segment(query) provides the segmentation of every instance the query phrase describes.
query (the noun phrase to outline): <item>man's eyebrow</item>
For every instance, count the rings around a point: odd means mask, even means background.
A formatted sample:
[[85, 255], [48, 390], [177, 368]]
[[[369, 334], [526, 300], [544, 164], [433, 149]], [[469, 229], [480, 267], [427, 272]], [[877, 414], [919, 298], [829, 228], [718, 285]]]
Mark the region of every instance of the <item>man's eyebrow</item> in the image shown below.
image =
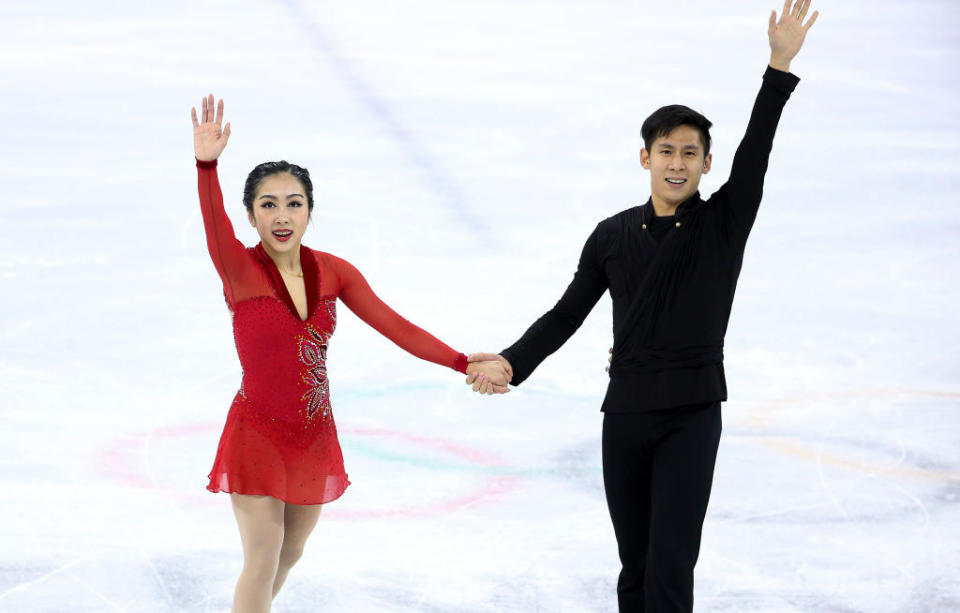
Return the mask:
[[[682, 146], [682, 149], [687, 150], [699, 150], [699, 145], [689, 144]], [[673, 144], [663, 143], [659, 145], [658, 144], [657, 148], [665, 149], [674, 149], [676, 148]]]

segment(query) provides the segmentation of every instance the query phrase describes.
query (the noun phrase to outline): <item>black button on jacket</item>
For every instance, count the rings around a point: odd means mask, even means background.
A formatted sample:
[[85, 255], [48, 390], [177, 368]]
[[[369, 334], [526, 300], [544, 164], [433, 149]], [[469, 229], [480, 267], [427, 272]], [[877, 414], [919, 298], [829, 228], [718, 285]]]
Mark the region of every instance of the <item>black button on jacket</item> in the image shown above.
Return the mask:
[[743, 140], [735, 153], [728, 181], [706, 201], [697, 193], [677, 207], [673, 227], [656, 239], [649, 230], [655, 216], [651, 200], [601, 221], [586, 241], [574, 278], [557, 304], [539, 319], [511, 346], [500, 353], [513, 365], [515, 386], [523, 382], [545, 358], [558, 349], [579, 327], [604, 292], [609, 289], [613, 304], [614, 351], [609, 383], [602, 410], [612, 412], [645, 411], [727, 399], [723, 363], [723, 343], [747, 239], [761, 200], [764, 177], [775, 133], [783, 107], [799, 81], [796, 76], [767, 67]]

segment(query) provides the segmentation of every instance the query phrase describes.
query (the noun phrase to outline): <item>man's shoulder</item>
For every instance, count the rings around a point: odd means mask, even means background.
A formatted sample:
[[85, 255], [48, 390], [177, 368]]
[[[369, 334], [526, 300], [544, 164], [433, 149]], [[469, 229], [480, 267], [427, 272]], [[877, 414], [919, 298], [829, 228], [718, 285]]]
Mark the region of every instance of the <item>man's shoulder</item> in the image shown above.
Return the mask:
[[596, 229], [597, 232], [607, 235], [620, 233], [626, 230], [631, 226], [635, 224], [642, 223], [643, 210], [646, 205], [638, 205], [619, 212], [599, 222]]

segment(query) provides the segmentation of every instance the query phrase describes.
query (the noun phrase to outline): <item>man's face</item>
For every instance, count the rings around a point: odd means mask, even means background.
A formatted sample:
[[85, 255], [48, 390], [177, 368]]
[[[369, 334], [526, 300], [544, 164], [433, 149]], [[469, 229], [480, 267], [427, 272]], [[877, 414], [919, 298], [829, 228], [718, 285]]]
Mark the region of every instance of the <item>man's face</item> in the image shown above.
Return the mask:
[[671, 207], [676, 207], [698, 190], [701, 175], [709, 173], [713, 154], [704, 156], [704, 147], [698, 130], [692, 126], [682, 125], [671, 131], [668, 135], [656, 138], [649, 151], [645, 148], [641, 150], [641, 164], [651, 172], [651, 191], [654, 199]]

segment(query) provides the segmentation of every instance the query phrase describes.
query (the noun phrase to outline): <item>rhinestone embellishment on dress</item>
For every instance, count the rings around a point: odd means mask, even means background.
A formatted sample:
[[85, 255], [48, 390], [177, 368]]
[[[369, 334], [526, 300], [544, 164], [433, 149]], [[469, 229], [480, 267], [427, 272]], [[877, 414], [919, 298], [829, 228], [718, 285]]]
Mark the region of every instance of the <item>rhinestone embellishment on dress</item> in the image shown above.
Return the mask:
[[307, 420], [312, 420], [319, 411], [321, 419], [325, 419], [330, 411], [329, 388], [326, 365], [328, 335], [307, 324], [305, 334], [298, 337], [299, 345], [299, 358], [304, 368], [302, 379], [309, 389], [300, 399], [306, 401], [305, 407]]

